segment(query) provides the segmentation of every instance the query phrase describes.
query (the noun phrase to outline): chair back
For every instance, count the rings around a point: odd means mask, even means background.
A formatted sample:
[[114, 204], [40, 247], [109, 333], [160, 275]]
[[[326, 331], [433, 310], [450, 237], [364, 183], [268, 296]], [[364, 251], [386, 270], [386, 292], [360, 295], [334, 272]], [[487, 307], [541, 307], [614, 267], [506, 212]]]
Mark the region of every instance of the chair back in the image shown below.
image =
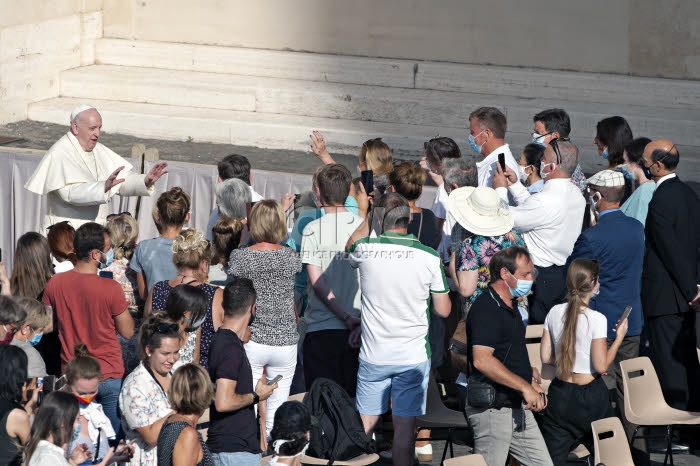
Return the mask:
[[488, 466], [483, 456], [479, 454], [471, 454], [469, 455], [461, 456], [444, 460], [444, 466]]
[[543, 364], [540, 355], [541, 339], [543, 337], [544, 325], [528, 325], [526, 328], [526, 339], [539, 339], [540, 341], [527, 343], [526, 346], [531, 366], [536, 368], [540, 371], [542, 378], [541, 387], [547, 392], [549, 386], [555, 375], [556, 370], [553, 365]]
[[525, 339], [541, 339], [543, 335], [544, 327], [543, 323], [538, 325], [527, 325], [526, 330]]
[[616, 416], [595, 421], [591, 425], [593, 434], [594, 446], [594, 464], [602, 463], [607, 465], [624, 466], [634, 466], [633, 460], [624, 430], [620, 420]]
[[[624, 411], [627, 418], [633, 424], [647, 425], [652, 421], [653, 413], [661, 406], [667, 406], [661, 388], [656, 371], [648, 357], [638, 357], [620, 362], [623, 381], [624, 399]], [[629, 377], [634, 372], [641, 372], [641, 376]]]

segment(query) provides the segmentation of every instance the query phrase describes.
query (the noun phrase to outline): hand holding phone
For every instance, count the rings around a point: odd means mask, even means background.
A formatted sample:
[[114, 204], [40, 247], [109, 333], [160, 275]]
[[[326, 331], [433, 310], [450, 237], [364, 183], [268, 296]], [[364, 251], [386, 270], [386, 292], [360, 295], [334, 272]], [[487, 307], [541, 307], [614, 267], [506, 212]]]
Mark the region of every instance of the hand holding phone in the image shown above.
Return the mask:
[[502, 171], [505, 173], [506, 169], [505, 154], [503, 153], [499, 153], [498, 156], [498, 162], [500, 166]]
[[282, 375], [277, 375], [276, 377], [271, 380], [269, 380], [267, 381], [267, 385], [274, 385], [277, 383], [283, 378]]
[[627, 306], [624, 311], [620, 319], [619, 318], [620, 323], [621, 321], [627, 319], [632, 309], [632, 307], [631, 306]]
[[373, 177], [373, 170], [366, 170], [361, 172], [361, 182], [363, 185], [366, 195], [370, 196], [374, 190]]

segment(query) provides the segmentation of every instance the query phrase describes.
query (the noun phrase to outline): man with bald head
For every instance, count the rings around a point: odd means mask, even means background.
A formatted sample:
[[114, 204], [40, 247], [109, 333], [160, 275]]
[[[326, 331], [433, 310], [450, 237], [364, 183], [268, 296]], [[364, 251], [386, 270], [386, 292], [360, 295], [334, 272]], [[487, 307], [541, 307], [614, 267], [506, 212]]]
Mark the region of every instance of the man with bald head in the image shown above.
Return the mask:
[[166, 171], [167, 163], [163, 162], [157, 164], [145, 175], [132, 173], [132, 165], [115, 153], [98, 142], [102, 125], [102, 118], [95, 108], [85, 105], [81, 105], [73, 110], [70, 119], [70, 130], [49, 149], [24, 187], [35, 193], [47, 196], [47, 212], [42, 224], [42, 232], [50, 225], [66, 220], [76, 229], [85, 223], [94, 222], [105, 224], [107, 215], [111, 213], [107, 205], [111, 197], [117, 194], [124, 196], [134, 196], [151, 195], [154, 191], [154, 184]]
[[642, 168], [649, 179], [656, 181], [656, 188], [649, 205], [645, 228], [645, 253], [641, 297], [649, 338], [650, 357], [658, 374], [666, 401], [674, 408], [700, 412], [700, 367], [696, 350], [696, 312], [700, 298], [700, 201], [694, 191], [676, 176], [676, 168], [679, 162], [679, 151], [671, 141], [662, 139], [651, 142], [647, 145], [643, 154]]
[[549, 310], [555, 305], [563, 302], [566, 296], [565, 264], [581, 231], [585, 205], [585, 200], [579, 188], [571, 182], [571, 177], [578, 164], [578, 148], [566, 138], [551, 139], [546, 148], [539, 168], [541, 176], [545, 181], [544, 186], [540, 192], [532, 194], [520, 183], [518, 174], [507, 165], [505, 173], [498, 164], [493, 176], [493, 186], [506, 203], [510, 194], [515, 203], [508, 208], [513, 214], [515, 222], [514, 227], [522, 234], [538, 272], [529, 301], [529, 324], [541, 324]]

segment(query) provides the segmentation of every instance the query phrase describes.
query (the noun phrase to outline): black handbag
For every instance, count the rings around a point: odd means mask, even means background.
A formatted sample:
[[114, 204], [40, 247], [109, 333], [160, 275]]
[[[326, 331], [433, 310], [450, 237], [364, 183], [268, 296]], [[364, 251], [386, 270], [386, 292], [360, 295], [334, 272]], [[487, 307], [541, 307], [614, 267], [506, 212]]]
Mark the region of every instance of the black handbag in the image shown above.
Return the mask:
[[[484, 408], [491, 408], [496, 407], [497, 397], [497, 391], [493, 384], [493, 382], [481, 373], [469, 375], [467, 383], [467, 393], [466, 397], [467, 405], [473, 408], [479, 409]], [[502, 362], [504, 366], [508, 356], [512, 345], [509, 346], [504, 359]]]

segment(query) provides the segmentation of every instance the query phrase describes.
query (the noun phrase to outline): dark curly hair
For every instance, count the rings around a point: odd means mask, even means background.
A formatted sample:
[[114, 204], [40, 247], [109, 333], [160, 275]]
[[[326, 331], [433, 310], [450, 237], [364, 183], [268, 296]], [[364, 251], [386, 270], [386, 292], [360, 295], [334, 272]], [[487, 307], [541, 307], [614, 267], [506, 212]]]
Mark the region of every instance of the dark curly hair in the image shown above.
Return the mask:
[[281, 405], [275, 413], [273, 430], [270, 432], [272, 444], [277, 440], [286, 440], [289, 441], [280, 446], [277, 453], [281, 456], [292, 456], [298, 454], [306, 446], [309, 441], [307, 434], [311, 427], [311, 417], [309, 411], [303, 403], [296, 401], [287, 401]]

